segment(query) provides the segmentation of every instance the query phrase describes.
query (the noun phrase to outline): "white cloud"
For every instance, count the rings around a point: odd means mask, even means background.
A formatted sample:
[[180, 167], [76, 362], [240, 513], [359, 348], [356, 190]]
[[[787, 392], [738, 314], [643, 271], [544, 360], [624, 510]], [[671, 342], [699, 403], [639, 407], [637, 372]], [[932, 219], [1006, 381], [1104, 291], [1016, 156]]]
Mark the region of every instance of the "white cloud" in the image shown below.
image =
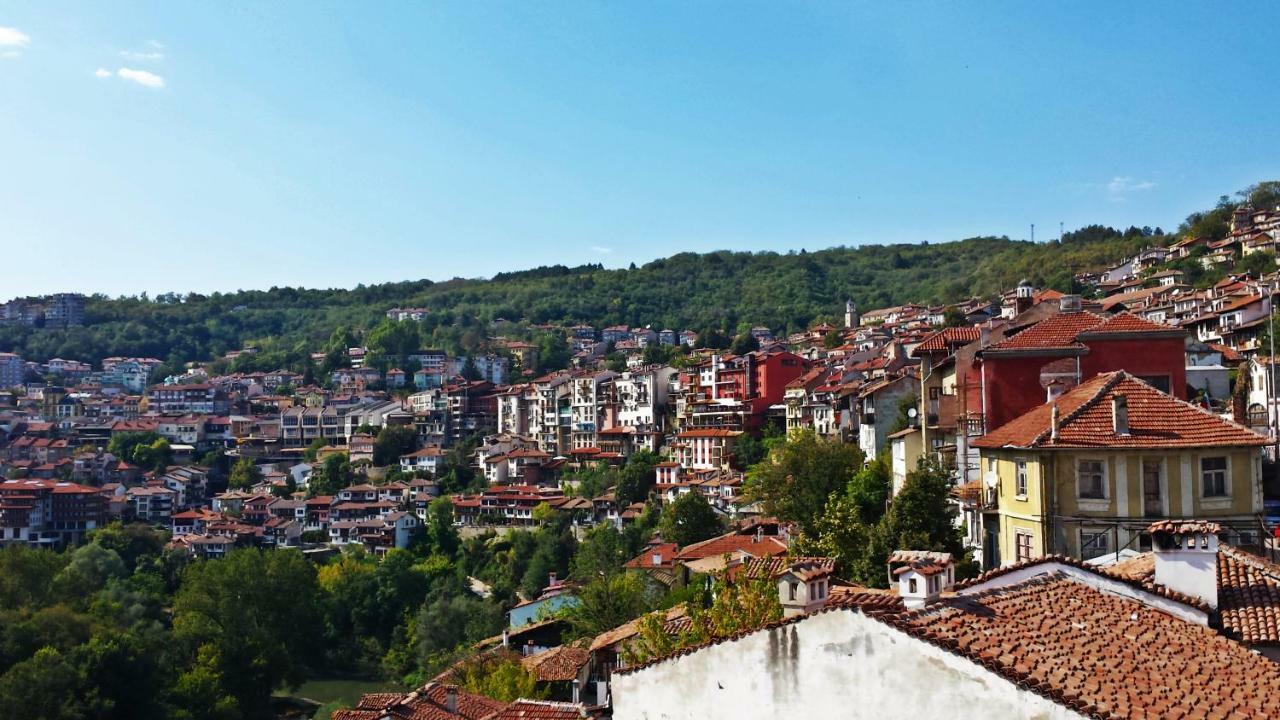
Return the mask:
[[594, 252], [600, 254], [609, 254], [613, 252], [612, 248], [600, 246], [591, 246], [590, 249]]
[[164, 56], [163, 52], [153, 51], [136, 51], [126, 50], [120, 52], [121, 57], [129, 60], [149, 62], [162, 60]]
[[164, 87], [164, 79], [160, 76], [149, 71], [127, 68], [121, 68], [116, 71], [116, 75], [121, 78], [151, 88], [160, 88]]
[[1124, 200], [1129, 194], [1150, 190], [1156, 187], [1156, 183], [1148, 180], [1140, 180], [1126, 176], [1117, 176], [1105, 185], [1110, 198], [1114, 200]]
[[99, 67], [94, 73], [95, 76], [99, 78], [107, 78], [112, 77], [113, 74], [109, 69]]
[[0, 26], [0, 57], [8, 59], [19, 57], [24, 49], [30, 45], [30, 37], [18, 29], [10, 27]]
[[10, 47], [25, 48], [29, 46], [30, 42], [30, 37], [18, 29], [10, 27], [0, 26], [0, 46]]

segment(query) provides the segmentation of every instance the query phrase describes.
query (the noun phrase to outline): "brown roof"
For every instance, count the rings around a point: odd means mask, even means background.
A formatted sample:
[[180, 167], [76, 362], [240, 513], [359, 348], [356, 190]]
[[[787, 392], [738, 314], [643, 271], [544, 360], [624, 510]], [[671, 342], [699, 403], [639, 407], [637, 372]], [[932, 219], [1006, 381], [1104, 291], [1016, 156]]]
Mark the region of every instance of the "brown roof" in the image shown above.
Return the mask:
[[1280, 717], [1280, 672], [1273, 663], [1206, 627], [1177, 618], [1136, 601], [1109, 594], [1055, 572], [1005, 587], [944, 599], [920, 611], [873, 616], [918, 639], [967, 658], [1021, 686], [1089, 717], [1117, 718], [1140, 717]]
[[682, 561], [694, 560], [738, 552], [742, 552], [757, 558], [767, 555], [785, 555], [788, 545], [776, 536], [764, 536], [757, 542], [752, 534], [729, 533], [721, 536], [687, 546], [680, 551], [676, 558]]
[[1106, 319], [1087, 310], [1082, 312], [1062, 313], [1051, 316], [1014, 336], [988, 348], [988, 350], [1021, 350], [1052, 349], [1078, 346], [1076, 338], [1082, 332], [1102, 324]]
[[[1217, 561], [1218, 587], [1218, 609], [1222, 630], [1228, 636], [1252, 645], [1280, 645], [1280, 566], [1232, 546], [1220, 545]], [[1155, 591], [1163, 588], [1155, 583], [1155, 555], [1149, 551], [1106, 568], [1105, 572], [1116, 577], [1139, 583]]]
[[591, 652], [586, 647], [560, 646], [541, 653], [523, 658], [522, 663], [526, 669], [532, 671], [540, 682], [569, 682], [578, 678], [581, 668], [590, 660]]
[[[973, 442], [978, 448], [1098, 448], [1238, 447], [1266, 445], [1269, 441], [1265, 436], [1225, 420], [1203, 409], [1172, 397], [1121, 371], [1096, 376], [1060, 396], [1055, 403], [1042, 405], [998, 428]], [[1129, 430], [1128, 434], [1117, 434], [1113, 427], [1111, 398], [1121, 394], [1127, 399]], [[1060, 414], [1057, 438], [1052, 437], [1052, 407], [1056, 404]]]
[[929, 336], [911, 351], [912, 357], [922, 353], [941, 352], [950, 352], [956, 347], [978, 340], [981, 332], [980, 328], [974, 326], [970, 327], [953, 327], [940, 330]]
[[338, 710], [333, 715], [333, 720], [381, 720], [386, 717], [395, 720], [482, 720], [505, 708], [505, 703], [456, 689], [457, 697], [457, 712], [449, 712], [446, 703], [450, 686], [439, 683], [430, 683], [413, 693], [373, 693], [364, 695], [353, 710]]

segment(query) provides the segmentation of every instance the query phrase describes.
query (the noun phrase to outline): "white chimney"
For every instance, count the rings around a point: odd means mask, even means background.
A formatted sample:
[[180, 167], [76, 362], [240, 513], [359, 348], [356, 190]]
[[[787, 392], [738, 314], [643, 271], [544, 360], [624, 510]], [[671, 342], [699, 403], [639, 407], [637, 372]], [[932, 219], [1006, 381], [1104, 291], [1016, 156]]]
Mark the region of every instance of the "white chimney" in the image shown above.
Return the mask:
[[1155, 560], [1155, 582], [1170, 589], [1201, 600], [1215, 610], [1218, 606], [1218, 556], [1220, 525], [1212, 522], [1167, 520], [1152, 524], [1147, 530], [1152, 535]]
[[897, 585], [898, 594], [907, 609], [915, 609], [923, 607], [938, 599], [941, 593], [950, 589], [954, 581], [954, 571], [952, 559], [949, 553], [919, 551], [897, 551], [890, 556], [889, 561], [890, 573]]
[[1126, 436], [1130, 434], [1129, 417], [1127, 399], [1125, 395], [1116, 393], [1112, 397], [1112, 406], [1113, 428], [1116, 435]]
[[1058, 438], [1060, 422], [1060, 413], [1058, 405], [1055, 403], [1051, 408], [1051, 429], [1050, 438], [1051, 442], [1056, 442]]
[[449, 685], [446, 689], [446, 707], [449, 713], [457, 714], [458, 704], [457, 690], [456, 686]]

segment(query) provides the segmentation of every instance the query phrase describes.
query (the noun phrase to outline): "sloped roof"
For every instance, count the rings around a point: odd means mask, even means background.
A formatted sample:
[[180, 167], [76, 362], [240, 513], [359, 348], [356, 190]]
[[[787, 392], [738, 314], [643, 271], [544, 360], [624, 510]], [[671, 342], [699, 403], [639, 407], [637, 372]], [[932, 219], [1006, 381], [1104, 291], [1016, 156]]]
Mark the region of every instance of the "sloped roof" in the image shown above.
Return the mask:
[[[1229, 636], [1251, 645], [1280, 645], [1280, 566], [1232, 546], [1220, 545], [1217, 561], [1218, 591], [1218, 608], [1223, 632]], [[1155, 554], [1147, 552], [1108, 567], [1104, 572], [1123, 579], [1137, 582], [1153, 590], [1162, 588], [1155, 581]]]
[[[1265, 436], [1225, 420], [1203, 409], [1172, 397], [1121, 371], [1096, 376], [1064, 394], [1054, 403], [1042, 405], [974, 441], [973, 446], [981, 448], [1141, 448], [1262, 446], [1269, 442]], [[1113, 427], [1111, 398], [1121, 394], [1127, 399], [1129, 430], [1128, 434], [1117, 434]], [[1052, 437], [1052, 407], [1058, 406], [1060, 416], [1057, 438]]]
[[974, 326], [945, 328], [930, 335], [912, 350], [910, 354], [914, 357], [924, 353], [943, 352], [950, 352], [954, 347], [970, 343], [978, 340], [981, 334], [981, 328]]
[[1080, 346], [1076, 339], [1080, 333], [1103, 323], [1106, 318], [1088, 311], [1055, 314], [1012, 337], [990, 347], [987, 351], [1016, 350], [1054, 349]]
[[1280, 714], [1280, 674], [1273, 663], [1207, 628], [1175, 617], [1141, 603], [1109, 594], [1055, 571], [1006, 587], [948, 598], [917, 612], [874, 616], [913, 637], [973, 661], [1019, 685], [1090, 717], [1274, 717]]
[[430, 683], [413, 693], [373, 693], [364, 695], [353, 710], [338, 710], [333, 715], [333, 720], [380, 720], [387, 717], [396, 720], [482, 720], [505, 708], [505, 703], [454, 688], [457, 694], [457, 712], [450, 712], [447, 707], [447, 700], [450, 687], [440, 683]]
[[591, 654], [587, 648], [563, 645], [522, 659], [524, 667], [534, 673], [539, 682], [569, 682], [577, 679], [581, 668], [590, 660]]
[[1104, 337], [1108, 335], [1128, 335], [1138, 333], [1146, 335], [1157, 333], [1171, 335], [1184, 335], [1185, 332], [1171, 326], [1150, 321], [1129, 312], [1121, 312], [1109, 318], [1100, 324], [1079, 333], [1079, 337], [1085, 338]]

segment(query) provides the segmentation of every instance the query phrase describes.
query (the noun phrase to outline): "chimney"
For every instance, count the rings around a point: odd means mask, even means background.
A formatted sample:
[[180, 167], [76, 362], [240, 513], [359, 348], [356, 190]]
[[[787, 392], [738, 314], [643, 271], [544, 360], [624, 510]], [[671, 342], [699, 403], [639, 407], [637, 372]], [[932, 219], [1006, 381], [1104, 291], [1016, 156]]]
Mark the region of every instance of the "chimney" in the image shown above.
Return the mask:
[[1081, 295], [1063, 295], [1059, 301], [1060, 313], [1077, 313], [1082, 311], [1082, 300]]
[[1218, 556], [1220, 525], [1214, 522], [1166, 520], [1152, 524], [1147, 530], [1152, 535], [1155, 560], [1155, 582], [1170, 589], [1201, 600], [1216, 610], [1218, 606]]
[[915, 551], [897, 551], [889, 557], [889, 567], [891, 578], [897, 583], [898, 595], [907, 609], [916, 609], [924, 607], [937, 600], [941, 593], [950, 589], [954, 582], [954, 568], [950, 553]]
[[548, 587], [555, 587], [557, 580], [557, 573], [553, 571], [549, 573]]
[[1060, 422], [1060, 411], [1058, 405], [1055, 403], [1051, 408], [1051, 418], [1050, 441], [1055, 443], [1058, 439]]
[[502, 645], [505, 649], [509, 647], [509, 629], [504, 628], [502, 632]]
[[576, 679], [572, 681], [572, 689], [571, 702], [577, 705], [580, 701], [581, 688], [579, 680]]
[[1112, 396], [1112, 406], [1113, 428], [1116, 435], [1126, 436], [1130, 434], [1129, 420], [1127, 399], [1125, 395], [1117, 393]]
[[457, 714], [458, 706], [457, 687], [452, 685], [446, 687], [446, 708], [449, 713], [453, 714]]

